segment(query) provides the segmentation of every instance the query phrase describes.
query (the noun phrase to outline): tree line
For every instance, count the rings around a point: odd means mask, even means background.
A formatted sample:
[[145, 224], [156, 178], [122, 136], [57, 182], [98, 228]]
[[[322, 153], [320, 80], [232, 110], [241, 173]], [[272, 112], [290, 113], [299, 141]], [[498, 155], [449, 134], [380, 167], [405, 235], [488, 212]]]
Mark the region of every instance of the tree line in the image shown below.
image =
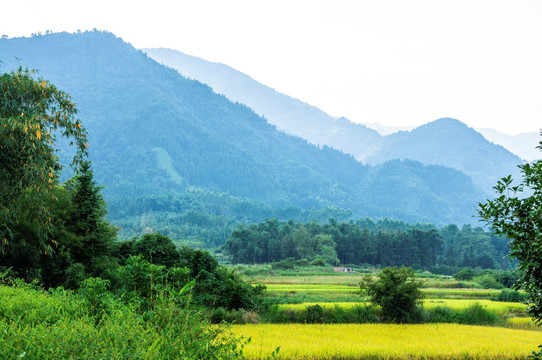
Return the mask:
[[338, 222], [332, 218], [326, 225], [314, 221], [306, 223], [268, 219], [266, 221], [247, 226], [241, 225], [233, 231], [223, 248], [232, 263], [241, 263], [252, 264], [277, 262], [288, 258], [305, 259], [311, 262], [333, 265], [346, 264], [358, 265], [367, 264], [375, 266], [409, 266], [436, 270], [441, 273], [462, 267], [508, 269], [512, 265], [507, 257], [507, 238], [493, 235], [478, 227], [449, 225], [439, 229], [429, 224], [419, 224], [413, 225], [387, 220], [376, 222], [370, 219], [363, 219], [347, 222]]

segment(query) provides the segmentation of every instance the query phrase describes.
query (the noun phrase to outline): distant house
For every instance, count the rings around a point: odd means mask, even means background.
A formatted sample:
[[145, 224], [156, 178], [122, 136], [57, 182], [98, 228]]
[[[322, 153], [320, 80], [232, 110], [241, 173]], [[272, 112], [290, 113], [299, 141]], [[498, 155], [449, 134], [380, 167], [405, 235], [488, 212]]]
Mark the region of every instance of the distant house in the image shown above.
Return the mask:
[[334, 271], [336, 272], [349, 273], [354, 273], [354, 272], [353, 268], [343, 267], [334, 267]]

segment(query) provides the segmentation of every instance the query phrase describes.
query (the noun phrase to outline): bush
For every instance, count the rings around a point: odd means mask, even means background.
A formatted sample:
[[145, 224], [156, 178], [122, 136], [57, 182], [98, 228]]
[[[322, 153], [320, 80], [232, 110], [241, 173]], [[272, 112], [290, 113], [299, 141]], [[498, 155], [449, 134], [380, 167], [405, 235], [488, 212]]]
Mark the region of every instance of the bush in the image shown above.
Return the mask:
[[299, 267], [306, 267], [310, 266], [310, 262], [306, 259], [300, 259], [295, 262], [295, 265]]
[[310, 265], [313, 266], [323, 267], [327, 265], [325, 261], [323, 259], [319, 258], [318, 258], [314, 260], [313, 260]]
[[416, 280], [414, 271], [410, 268], [400, 267], [389, 267], [383, 269], [378, 275], [378, 280], [374, 281], [371, 276], [365, 276], [361, 281], [360, 286], [362, 293], [367, 293], [371, 302], [381, 307], [383, 320], [398, 323], [408, 323], [421, 321], [421, 301], [423, 297], [421, 290], [423, 282], [419, 280]]
[[469, 268], [464, 268], [457, 273], [452, 276], [457, 280], [464, 280], [468, 281], [472, 280], [475, 275], [476, 277], [476, 273], [473, 269]]
[[435, 323], [453, 323], [458, 321], [458, 313], [452, 309], [448, 307], [444, 306], [437, 306], [432, 308], [425, 310], [425, 314], [426, 322]]
[[290, 270], [295, 268], [295, 264], [296, 262], [294, 258], [290, 257], [271, 264], [272, 269], [279, 270], [286, 270], [290, 269]]
[[484, 275], [478, 276], [473, 277], [472, 281], [480, 285], [484, 288], [489, 289], [502, 289], [503, 285], [496, 280], [492, 275], [488, 274]]
[[507, 302], [525, 302], [527, 298], [526, 294], [520, 292], [515, 290], [507, 289], [503, 289], [496, 298], [492, 299], [496, 301]]
[[476, 302], [461, 311], [458, 318], [458, 322], [462, 324], [477, 325], [494, 325], [498, 322], [498, 317], [496, 313], [487, 309], [487, 306], [484, 306]]
[[316, 304], [317, 305], [307, 306], [306, 308], [306, 312], [305, 319], [306, 323], [322, 323], [324, 319], [324, 310], [320, 305]]

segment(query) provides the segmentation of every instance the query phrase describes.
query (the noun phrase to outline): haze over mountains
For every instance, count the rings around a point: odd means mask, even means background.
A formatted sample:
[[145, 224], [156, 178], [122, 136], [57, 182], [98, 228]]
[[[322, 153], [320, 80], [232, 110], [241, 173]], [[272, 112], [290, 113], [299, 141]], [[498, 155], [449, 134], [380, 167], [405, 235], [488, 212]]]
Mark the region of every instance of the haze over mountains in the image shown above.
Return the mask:
[[[373, 166], [360, 163], [352, 156], [326, 146], [315, 146], [300, 138], [279, 131], [247, 106], [233, 102], [211, 90], [209, 86], [182, 76], [175, 70], [165, 67], [110, 33], [86, 32], [79, 34], [60, 33], [28, 38], [0, 39], [1, 71], [9, 71], [21, 65], [39, 69], [40, 75], [71, 94], [79, 109], [79, 116], [89, 133], [90, 152], [97, 183], [105, 186], [104, 193], [112, 216], [127, 234], [136, 234], [150, 227], [175, 233], [175, 237], [185, 237], [194, 224], [200, 227], [200, 235], [215, 238], [214, 245], [219, 245], [232, 227], [239, 222], [260, 221], [268, 217], [312, 219], [318, 213], [330, 216], [389, 218], [414, 222], [432, 222], [438, 225], [476, 223], [473, 217], [475, 205], [487, 197], [463, 172], [440, 165], [423, 165], [418, 161], [376, 159]], [[374, 131], [340, 118], [333, 122], [338, 134], [359, 132], [350, 141], [361, 148], [375, 139], [388, 141]], [[472, 130], [455, 120], [441, 120], [433, 124], [437, 129], [446, 126], [469, 134]], [[399, 135], [393, 138], [392, 145], [409, 144]], [[222, 233], [208, 234], [213, 225], [221, 228]], [[472, 132], [474, 138], [489, 149], [494, 147], [487, 145]], [[322, 117], [321, 126], [326, 129], [330, 126]], [[423, 129], [412, 133], [422, 135]], [[420, 137], [419, 142], [431, 144]], [[482, 157], [484, 150], [474, 155]], [[414, 146], [412, 154], [420, 150]]]
[[[363, 125], [354, 123], [344, 118], [334, 118], [313, 106], [287, 96], [259, 83], [248, 76], [224, 64], [214, 63], [170, 49], [143, 49], [147, 54], [158, 61], [176, 69], [182, 74], [208, 84], [213, 90], [226, 96], [231, 100], [246, 104], [279, 128], [291, 134], [299, 136], [314, 144], [327, 145], [353, 155], [359, 160], [372, 164], [378, 164], [391, 159], [412, 159], [427, 164], [443, 165], [457, 169], [472, 177], [475, 184], [489, 194], [498, 179], [509, 174], [518, 175], [517, 165], [522, 162], [520, 158], [502, 147], [488, 141], [473, 129], [454, 119], [442, 119], [410, 131], [402, 131], [383, 136], [376, 131]], [[538, 141], [534, 141], [531, 146], [535, 152]], [[371, 125], [385, 131], [386, 127]]]

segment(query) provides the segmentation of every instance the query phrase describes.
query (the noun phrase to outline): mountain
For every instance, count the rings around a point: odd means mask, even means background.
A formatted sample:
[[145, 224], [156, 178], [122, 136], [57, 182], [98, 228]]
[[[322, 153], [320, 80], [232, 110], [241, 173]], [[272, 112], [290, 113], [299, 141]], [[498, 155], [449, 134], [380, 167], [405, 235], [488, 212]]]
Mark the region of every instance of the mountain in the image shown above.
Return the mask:
[[[375, 165], [393, 159], [410, 159], [419, 161], [427, 165], [441, 165], [457, 169], [472, 177], [474, 183], [489, 195], [493, 193], [492, 188], [498, 179], [509, 174], [518, 175], [517, 166], [522, 160], [501, 146], [492, 144], [474, 130], [457, 120], [449, 119], [441, 119], [408, 131], [396, 131], [406, 129], [382, 127], [375, 123], [365, 126], [354, 123], [344, 118], [334, 118], [314, 107], [280, 93], [254, 80], [248, 76], [224, 64], [214, 63], [170, 49], [144, 49], [147, 54], [158, 61], [174, 68], [184, 75], [206, 83], [216, 91], [223, 94], [231, 100], [246, 104], [279, 128], [303, 138], [314, 144], [327, 145], [352, 155], [357, 159]], [[384, 136], [369, 127], [382, 132]]]
[[[149, 222], [183, 239], [187, 224], [198, 224], [202, 234], [208, 232], [207, 223], [230, 226], [232, 221], [276, 215], [276, 209], [283, 209], [282, 215], [329, 208], [350, 210], [355, 217], [391, 217], [411, 222], [432, 222], [438, 225], [450, 223], [473, 223], [474, 204], [484, 200], [484, 195], [464, 173], [441, 166], [426, 166], [414, 161], [391, 161], [375, 166], [364, 165], [351, 156], [326, 146], [315, 146], [300, 138], [285, 134], [245, 105], [232, 102], [200, 82], [183, 77], [176, 71], [161, 65], [112, 34], [94, 31], [75, 34], [59, 33], [27, 38], [0, 39], [3, 72], [21, 65], [39, 69], [41, 76], [71, 94], [79, 110], [79, 116], [88, 131], [90, 150], [96, 181], [104, 186], [104, 196], [109, 205], [110, 216], [121, 223], [127, 235], [146, 231]], [[66, 144], [61, 144], [61, 161], [67, 163]]]
[[368, 163], [377, 164], [393, 159], [413, 159], [426, 164], [438, 164], [448, 166], [462, 171], [472, 177], [474, 184], [489, 193], [499, 179], [510, 174], [517, 178], [519, 174], [518, 164], [522, 162], [520, 158], [510, 152], [503, 147], [489, 142], [480, 134], [465, 124], [455, 119], [447, 118], [442, 118], [416, 128], [410, 132], [402, 131], [386, 136], [381, 148], [366, 159]]
[[540, 159], [542, 158], [542, 152], [536, 148], [540, 140], [540, 134], [535, 132], [529, 132], [512, 135], [502, 133], [490, 128], [481, 128], [476, 130], [481, 133], [487, 140], [503, 146], [524, 160], [529, 162]]
[[412, 130], [416, 127], [414, 126], [390, 126], [382, 125], [376, 122], [371, 122], [373, 123], [365, 123], [364, 125], [376, 131], [380, 134], [384, 136], [389, 135], [395, 133], [399, 131], [408, 131]]
[[200, 58], [188, 55], [176, 50], [161, 48], [154, 49], [143, 49], [150, 57], [161, 63], [176, 69], [183, 75], [200, 81], [208, 85], [216, 92], [224, 95], [233, 102], [239, 102], [245, 104], [258, 114], [266, 118], [268, 122], [289, 134], [296, 135], [316, 145], [327, 145], [353, 155], [358, 159], [362, 160], [371, 153], [381, 140], [381, 136], [375, 131], [363, 125], [354, 123], [344, 118], [335, 118], [315, 107], [286, 95], [258, 82], [247, 75], [224, 64], [214, 62], [210, 62]]

